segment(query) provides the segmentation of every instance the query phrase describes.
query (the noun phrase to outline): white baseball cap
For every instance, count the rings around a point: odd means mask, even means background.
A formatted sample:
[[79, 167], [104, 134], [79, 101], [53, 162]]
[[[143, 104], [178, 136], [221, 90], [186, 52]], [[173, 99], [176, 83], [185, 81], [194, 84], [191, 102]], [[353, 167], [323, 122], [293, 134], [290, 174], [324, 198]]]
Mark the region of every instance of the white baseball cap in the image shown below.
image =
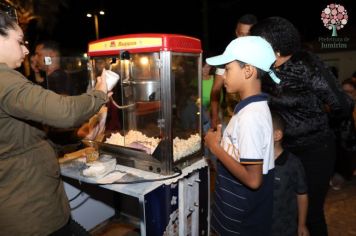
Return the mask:
[[222, 55], [211, 57], [206, 59], [207, 63], [214, 66], [223, 65], [231, 62], [237, 60], [254, 66], [264, 71], [269, 73], [270, 76], [275, 83], [279, 83], [280, 80], [271, 69], [271, 65], [275, 62], [276, 59], [274, 51], [271, 46], [266, 40], [259, 36], [246, 36], [244, 37], [240, 37], [231, 41], [227, 47]]

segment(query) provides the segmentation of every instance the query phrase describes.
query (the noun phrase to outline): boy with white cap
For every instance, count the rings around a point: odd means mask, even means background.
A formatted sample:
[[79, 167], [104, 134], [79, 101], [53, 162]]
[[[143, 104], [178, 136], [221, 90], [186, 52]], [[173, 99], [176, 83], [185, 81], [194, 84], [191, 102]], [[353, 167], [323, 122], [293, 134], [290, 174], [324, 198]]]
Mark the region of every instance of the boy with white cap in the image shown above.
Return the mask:
[[225, 64], [224, 82], [227, 92], [238, 92], [241, 98], [234, 110], [234, 114], [221, 137], [221, 126], [219, 125], [216, 131], [209, 130], [204, 138], [205, 144], [218, 159], [217, 176], [216, 181], [214, 203], [211, 222], [212, 230], [219, 235], [270, 235], [272, 216], [274, 170], [273, 132], [271, 114], [267, 102], [267, 96], [261, 93], [261, 80], [266, 72], [278, 84], [279, 80], [270, 68], [276, 59], [273, 49], [267, 41], [257, 36], [247, 36], [233, 40], [227, 47], [222, 55], [206, 59], [207, 63], [216, 66]]

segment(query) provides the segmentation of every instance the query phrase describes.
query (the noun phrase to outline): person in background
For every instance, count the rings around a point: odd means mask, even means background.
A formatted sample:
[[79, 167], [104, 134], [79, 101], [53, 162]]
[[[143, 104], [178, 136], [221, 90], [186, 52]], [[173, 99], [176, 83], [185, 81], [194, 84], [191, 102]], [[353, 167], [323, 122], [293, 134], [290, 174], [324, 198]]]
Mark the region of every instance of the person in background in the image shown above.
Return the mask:
[[[47, 82], [47, 89], [51, 90], [58, 94], [65, 95], [73, 95], [71, 86], [68, 75], [61, 67], [61, 57], [60, 48], [58, 43], [54, 41], [49, 40], [47, 41], [43, 41], [37, 44], [35, 48], [35, 57], [38, 67], [40, 71], [45, 72], [45, 79]], [[58, 155], [63, 156], [65, 153], [73, 151], [80, 145], [79, 137], [77, 135], [77, 129], [73, 127], [69, 128], [58, 128], [47, 126], [43, 127], [46, 130], [48, 138], [53, 142], [56, 148]]]
[[63, 96], [35, 85], [15, 69], [20, 67], [25, 57], [29, 52], [24, 44], [23, 33], [16, 20], [7, 15], [8, 14], [0, 10], [0, 135], [0, 234], [21, 236], [36, 235], [52, 235], [63, 236], [72, 235], [69, 224], [70, 218], [70, 210], [68, 201], [60, 175], [60, 171], [56, 153], [47, 138], [45, 132], [41, 129], [43, 124], [64, 128], [78, 126], [86, 121], [97, 112], [108, 100], [107, 87], [105, 77], [97, 79], [95, 90], [78, 96]]
[[354, 71], [351, 78], [353, 84], [356, 84], [356, 71]]
[[200, 118], [196, 115], [199, 111], [199, 109], [197, 101], [198, 98], [196, 94], [196, 90], [192, 88], [186, 88], [185, 91], [186, 95], [183, 107], [181, 114], [181, 124], [183, 129], [185, 130], [198, 129], [197, 124], [199, 124], [198, 119]]
[[[354, 102], [353, 113], [354, 125], [356, 128], [356, 79], [354, 81], [351, 77], [351, 79], [345, 79], [342, 83], [342, 88], [344, 92], [350, 96], [350, 98], [352, 98]], [[356, 71], [355, 74], [356, 75]], [[354, 77], [356, 78], [356, 76]]]
[[217, 130], [210, 129], [204, 137], [205, 144], [218, 159], [214, 201], [211, 219], [212, 230], [218, 235], [247, 235], [251, 236], [270, 235], [272, 219], [274, 169], [273, 144], [273, 133], [271, 116], [267, 101], [267, 97], [261, 93], [261, 79], [264, 73], [269, 73], [274, 81], [278, 82], [278, 79], [269, 68], [276, 59], [272, 48], [267, 41], [259, 37], [246, 36], [233, 40], [227, 47], [223, 54], [206, 60], [209, 64], [214, 66], [225, 65], [224, 82], [227, 92], [239, 93], [241, 100], [235, 108], [234, 113], [221, 138], [221, 125], [217, 125]]
[[[251, 34], [265, 38], [273, 47], [277, 58], [274, 64], [274, 69], [281, 82], [277, 84], [271, 83], [267, 80], [262, 80], [262, 91], [268, 94], [269, 106], [281, 115], [286, 122], [283, 146], [297, 156], [303, 164], [307, 180], [309, 201], [307, 221], [307, 226], [311, 235], [322, 236], [328, 235], [324, 212], [324, 204], [326, 195], [329, 188], [329, 181], [334, 169], [335, 155], [335, 139], [329, 123], [329, 115], [336, 120], [342, 120], [347, 117], [352, 105], [352, 101], [345, 94], [332, 73], [328, 68], [317, 56], [310, 52], [301, 49], [301, 44], [299, 32], [291, 22], [281, 17], [270, 17], [256, 23], [251, 29]], [[324, 108], [328, 106], [329, 112]]]
[[348, 118], [336, 124], [332, 124], [336, 135], [337, 158], [335, 165], [335, 172], [333, 176], [330, 181], [330, 186], [335, 190], [340, 190], [345, 182], [347, 180], [351, 180], [355, 168], [356, 156], [356, 104], [356, 87], [354, 82], [349, 78], [342, 81], [342, 88], [349, 97], [353, 99], [355, 105], [350, 112]]
[[[217, 124], [221, 124], [221, 120], [224, 116], [220, 110], [221, 101], [223, 86], [223, 76], [225, 69], [217, 67], [215, 73], [215, 77], [210, 96], [211, 118], [211, 127], [216, 130]], [[241, 16], [238, 20], [236, 24], [235, 33], [237, 38], [249, 35], [250, 28], [257, 23], [257, 17], [251, 14], [246, 14]], [[236, 94], [231, 94], [226, 94], [226, 99], [227, 106], [234, 107], [239, 99]], [[231, 114], [231, 109], [229, 109]]]
[[236, 38], [250, 35], [250, 31], [251, 27], [257, 23], [258, 21], [256, 16], [252, 14], [244, 14], [246, 15], [242, 15], [238, 20], [236, 24], [235, 32]]
[[28, 78], [28, 79], [34, 83], [39, 85], [43, 87], [43, 88], [47, 88], [47, 81], [45, 77], [46, 76], [42, 74], [37, 62], [36, 57], [35, 55], [31, 55], [30, 58], [30, 74]]
[[203, 111], [202, 116], [203, 124], [203, 128], [204, 134], [210, 127], [210, 95], [214, 80], [214, 74], [213, 67], [206, 63], [204, 63], [202, 69], [202, 109]]
[[[208, 130], [209, 130], [211, 126], [210, 123], [210, 95], [214, 80], [214, 76], [215, 72], [214, 68], [203, 60], [204, 62], [202, 69], [202, 112], [203, 132], [204, 136], [205, 134]], [[214, 183], [216, 175], [216, 162], [217, 160], [215, 156], [210, 153], [209, 149], [206, 146], [204, 149], [204, 155], [207, 159], [209, 164], [210, 170], [210, 179], [211, 183]], [[210, 189], [212, 193], [214, 190], [214, 184], [210, 185], [211, 189]], [[213, 201], [213, 198], [211, 198], [211, 201]]]
[[308, 205], [307, 184], [303, 166], [300, 160], [294, 155], [283, 148], [283, 138], [285, 123], [281, 116], [277, 113], [272, 111], [273, 134], [274, 140], [275, 173], [274, 190], [273, 216], [272, 231], [272, 236], [308, 236], [309, 232], [306, 226], [306, 221]]
[[72, 95], [69, 78], [67, 74], [61, 67], [61, 55], [59, 45], [56, 41], [44, 41], [37, 44], [35, 50], [35, 57], [38, 66], [40, 70], [46, 72], [46, 78], [48, 86], [47, 88], [59, 94], [66, 95]]
[[355, 102], [356, 100], [356, 81], [355, 81], [351, 78], [347, 79], [346, 78], [343, 82], [342, 80], [342, 85], [343, 91], [347, 93]]
[[[354, 131], [356, 130], [356, 72], [354, 72], [351, 79], [347, 79], [342, 82], [342, 87], [345, 92], [353, 99], [354, 103], [353, 111], [352, 115], [354, 123], [355, 130]], [[355, 141], [356, 141], [355, 133], [354, 132], [353, 141], [350, 146], [353, 147], [349, 150], [351, 151], [350, 156], [351, 160], [351, 164], [350, 164], [352, 172], [352, 175], [356, 175], [356, 145]]]

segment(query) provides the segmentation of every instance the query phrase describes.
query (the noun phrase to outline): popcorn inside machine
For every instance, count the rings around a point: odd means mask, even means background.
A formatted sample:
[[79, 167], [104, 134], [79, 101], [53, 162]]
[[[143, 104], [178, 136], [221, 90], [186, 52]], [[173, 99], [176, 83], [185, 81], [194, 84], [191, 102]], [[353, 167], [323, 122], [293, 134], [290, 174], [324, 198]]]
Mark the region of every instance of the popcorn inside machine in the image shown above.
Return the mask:
[[200, 103], [201, 93], [201, 71], [202, 53], [200, 40], [188, 36], [171, 34], [133, 34], [102, 39], [89, 43], [88, 55], [89, 59], [90, 83], [92, 87], [97, 77], [101, 75], [103, 69], [115, 72], [120, 75], [120, 80], [113, 89], [113, 95], [108, 105], [105, 138], [102, 142], [96, 142], [99, 152], [114, 156], [119, 164], [165, 175], [172, 174], [176, 168], [183, 168], [203, 158], [201, 107]]

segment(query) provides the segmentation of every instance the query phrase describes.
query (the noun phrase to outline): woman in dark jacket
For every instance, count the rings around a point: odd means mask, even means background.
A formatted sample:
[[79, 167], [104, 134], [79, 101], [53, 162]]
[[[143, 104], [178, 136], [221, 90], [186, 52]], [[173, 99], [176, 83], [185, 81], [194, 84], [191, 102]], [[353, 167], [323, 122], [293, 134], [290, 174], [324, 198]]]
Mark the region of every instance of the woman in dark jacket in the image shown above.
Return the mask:
[[279, 17], [269, 17], [252, 27], [251, 34], [263, 37], [272, 45], [277, 57], [274, 67], [277, 75], [282, 81], [278, 84], [273, 83], [268, 79], [263, 80], [263, 91], [269, 94], [269, 106], [281, 115], [286, 122], [284, 146], [300, 158], [304, 166], [306, 172], [309, 194], [309, 205], [307, 222], [311, 235], [322, 236], [327, 234], [327, 229], [323, 209], [325, 199], [329, 185], [329, 181], [334, 169], [335, 153], [335, 142], [333, 132], [329, 125], [329, 116], [337, 120], [341, 120], [348, 115], [352, 102], [342, 91], [341, 87], [329, 69], [316, 55], [300, 49], [300, 37], [296, 28], [286, 19]]

